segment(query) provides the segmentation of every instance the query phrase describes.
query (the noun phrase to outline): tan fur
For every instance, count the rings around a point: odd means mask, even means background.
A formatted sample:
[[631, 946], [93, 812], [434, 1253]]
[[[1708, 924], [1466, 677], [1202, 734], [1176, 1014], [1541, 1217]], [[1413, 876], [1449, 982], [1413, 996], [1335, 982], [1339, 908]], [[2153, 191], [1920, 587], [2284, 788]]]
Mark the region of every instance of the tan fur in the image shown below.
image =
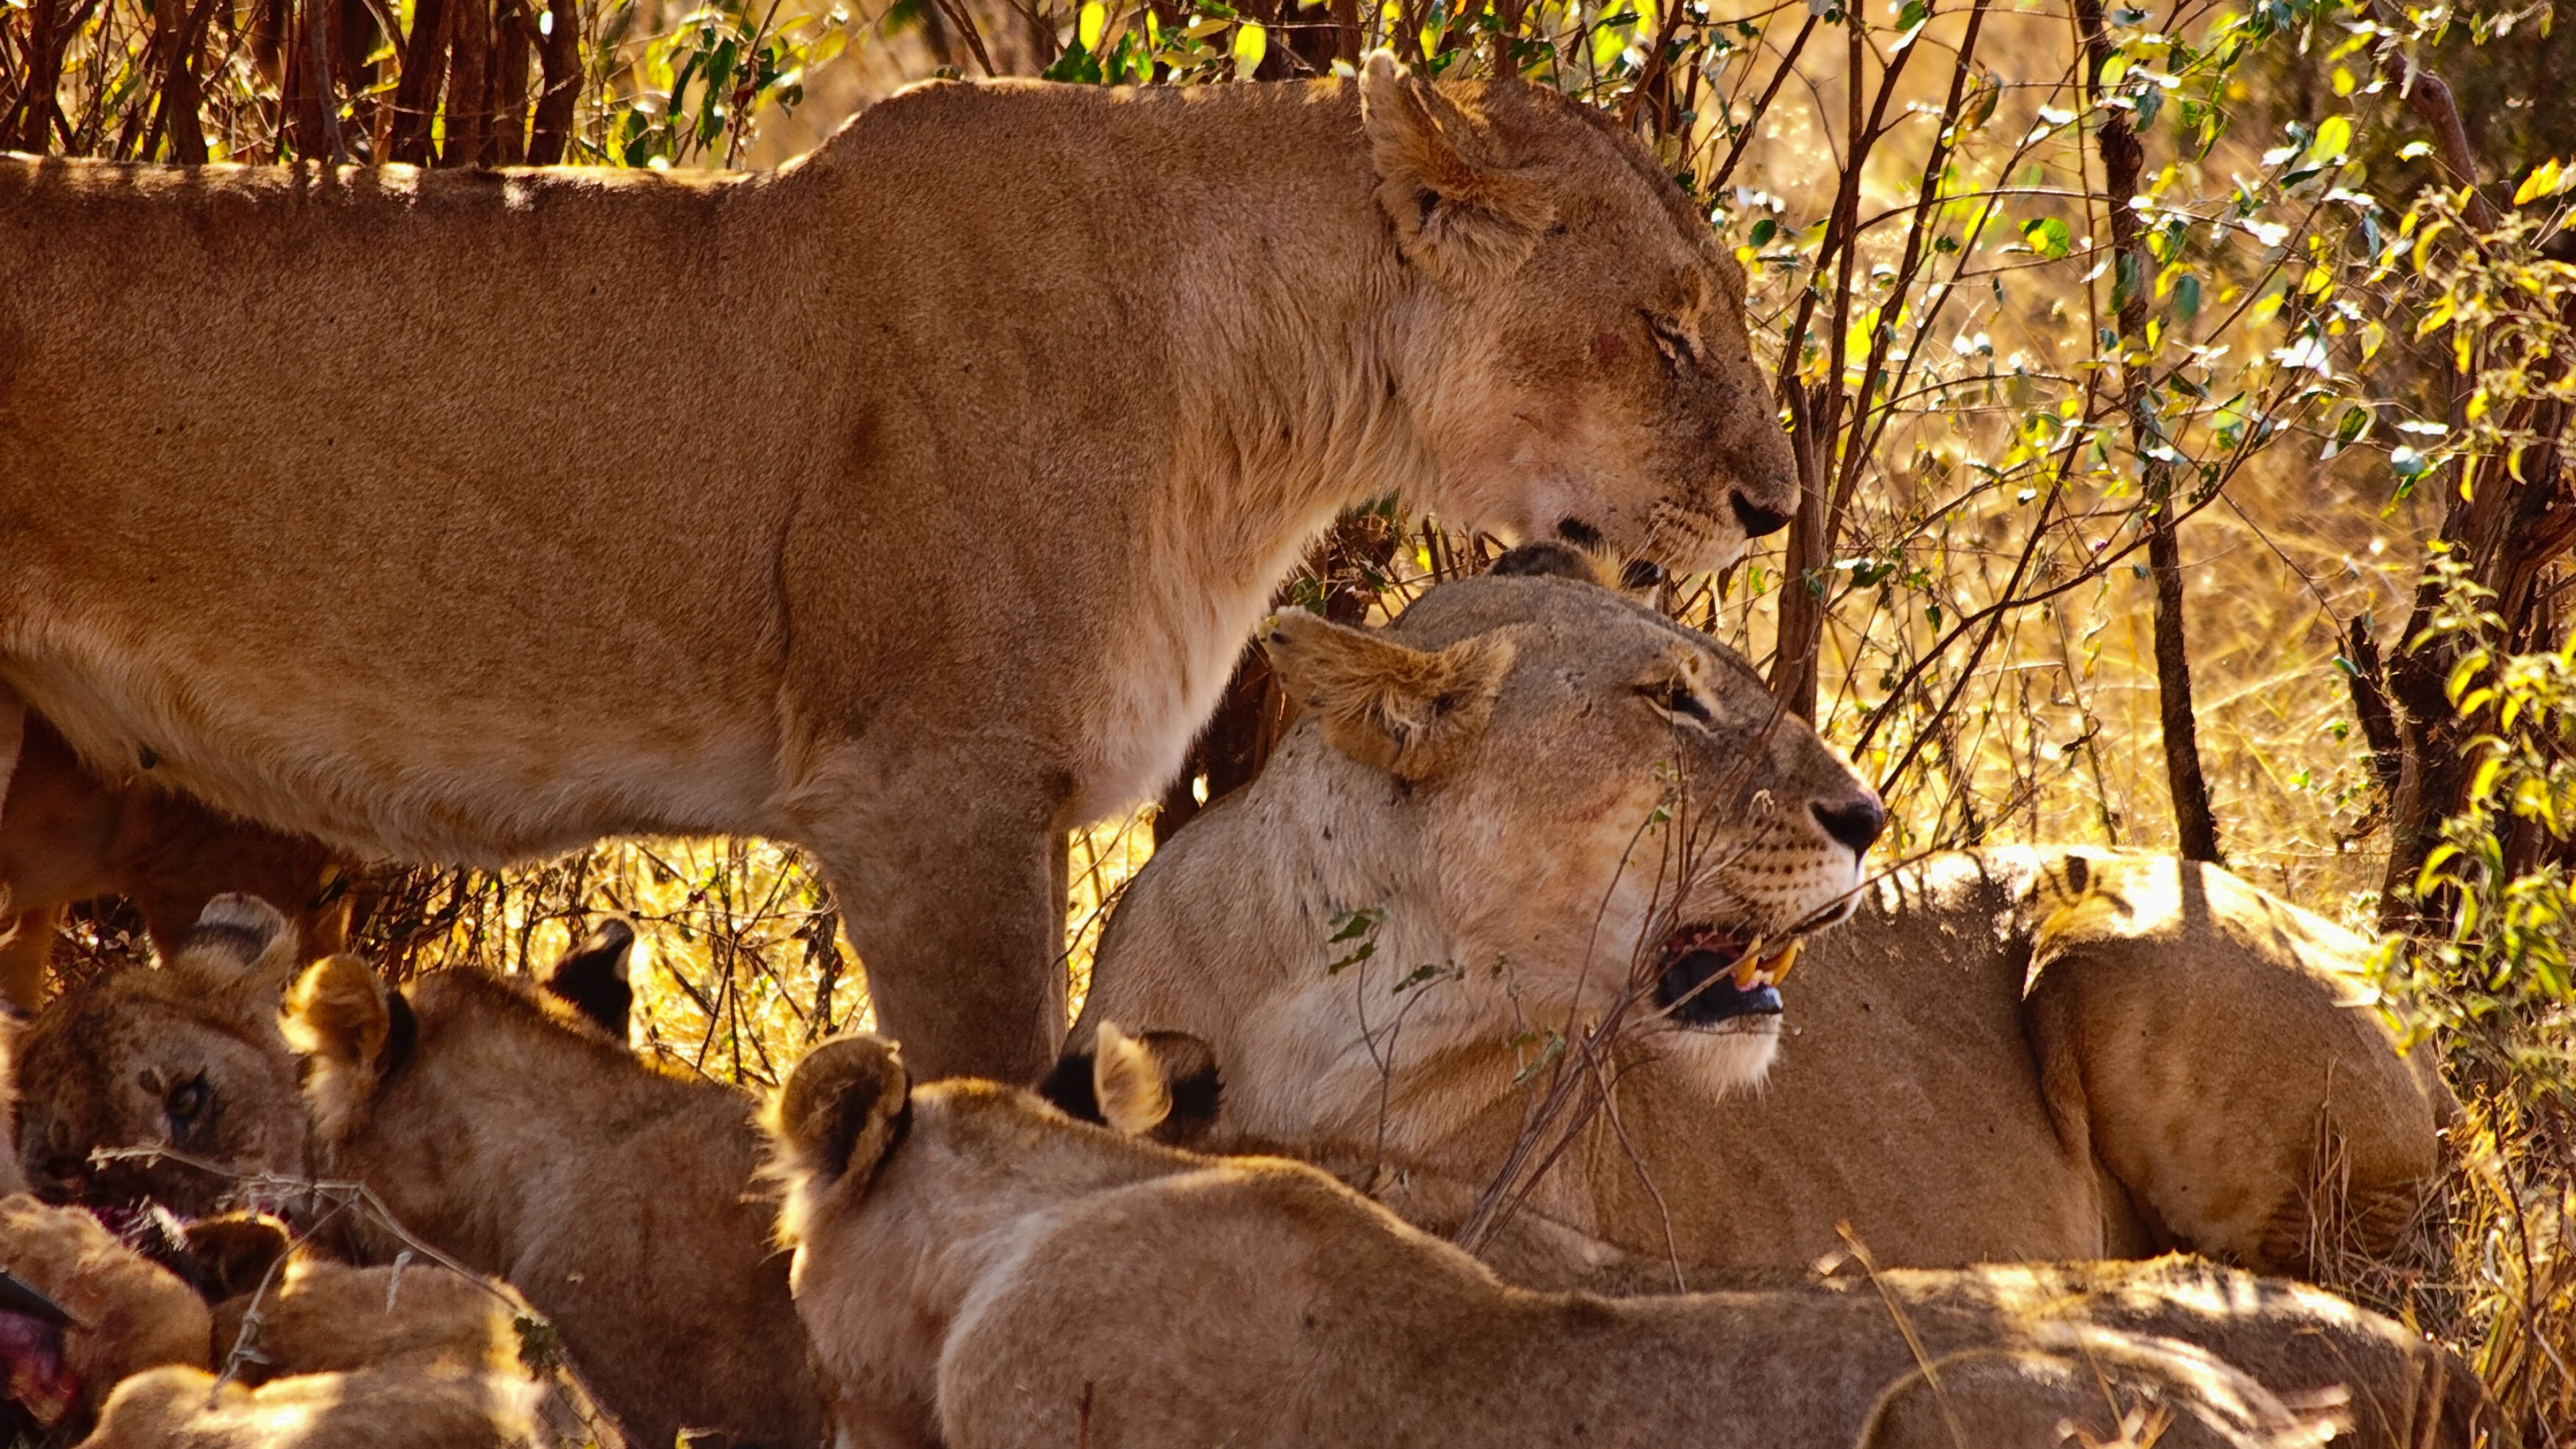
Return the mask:
[[[655, 1071], [568, 1008], [475, 971], [425, 976], [399, 993], [416, 1027], [407, 1046], [390, 1023], [396, 997], [347, 957], [318, 964], [293, 991], [300, 1009], [287, 1026], [309, 1051], [308, 1099], [293, 1092], [298, 1059], [272, 1027], [264, 1059], [242, 1064], [219, 1052], [208, 1074], [233, 1130], [261, 1143], [313, 1137], [310, 1173], [365, 1182], [405, 1228], [474, 1269], [507, 1280], [552, 1321], [598, 1399], [640, 1443], [667, 1444], [682, 1426], [718, 1427], [759, 1442], [811, 1443], [821, 1415], [780, 1257], [769, 1251], [768, 1208], [749, 1194], [761, 1153], [752, 1100], [730, 1088]], [[114, 1014], [139, 1000], [167, 1004], [120, 984], [130, 971], [52, 1008], [37, 1030], [98, 1054], [48, 1053], [61, 1070], [26, 1077], [30, 1113], [64, 1121], [94, 1084], [132, 1075], [139, 1054], [202, 1050], [201, 1041], [229, 1041], [233, 1026], [218, 1001], [201, 1021], [154, 1011], [152, 1036], [120, 1027]], [[103, 1146], [159, 1129], [150, 1117], [92, 1128]], [[387, 1259], [399, 1245], [355, 1223], [349, 1248]], [[265, 998], [272, 1019], [288, 989], [276, 981]]]
[[[881, 1160], [841, 1152], [870, 1135], [832, 1118], [777, 1118], [798, 1301], [832, 1390], [844, 1444], [942, 1443], [952, 1449], [1038, 1446], [1672, 1443], [1713, 1447], [1852, 1445], [1885, 1391], [1916, 1366], [1904, 1335], [1876, 1305], [1833, 1295], [1718, 1294], [1626, 1302], [1509, 1288], [1457, 1249], [1416, 1232], [1315, 1169], [1281, 1159], [1203, 1157], [1077, 1125], [1025, 1094], [972, 1080], [934, 1083], [903, 1094], [881, 1090], [893, 1052], [874, 1038], [844, 1037], [819, 1047], [790, 1077], [788, 1099], [832, 1100], [831, 1080], [856, 1080], [868, 1120], [897, 1124]], [[1974, 1443], [1985, 1449], [2059, 1449], [2061, 1420], [2107, 1438], [2116, 1403], [2152, 1400], [2212, 1409], [2177, 1414], [2167, 1446], [2317, 1443], [2317, 1436], [2256, 1383], [2199, 1354], [2081, 1323], [2080, 1314], [2021, 1322], [1930, 1323], [1919, 1330], [1934, 1356], [2005, 1345], [2097, 1366], [2100, 1397], [2089, 1405], [2054, 1382], [2035, 1395], [1985, 1394]], [[1874, 1444], [1924, 1443], [1913, 1421], [1930, 1405], [1881, 1408]]]
[[525, 1376], [455, 1370], [380, 1369], [290, 1376], [253, 1389], [197, 1369], [165, 1368], [137, 1376], [118, 1386], [82, 1449], [533, 1449], [539, 1442], [535, 1412], [541, 1390]]
[[[150, 750], [158, 777], [223, 809], [357, 851], [494, 863], [630, 832], [766, 834], [816, 851], [869, 969], [875, 1010], [929, 1069], [1037, 1078], [1061, 1038], [1062, 831], [1151, 795], [1172, 775], [1280, 577], [1339, 510], [1393, 489], [1454, 525], [1541, 536], [1570, 521], [1679, 569], [1720, 566], [1795, 507], [1793, 459], [1747, 340], [1741, 272], [1650, 152], [1618, 125], [1548, 90], [1508, 82], [1426, 88], [1380, 57], [1361, 81], [1193, 88], [929, 84], [879, 103], [805, 159], [761, 175], [142, 167], [36, 158], [1, 160], [0, 392], [0, 682], [112, 776]], [[686, 358], [681, 368], [575, 366], [566, 338], [593, 356]]]
[[84, 1209], [50, 1207], [23, 1193], [0, 1198], [0, 1265], [52, 1299], [73, 1316], [64, 1336], [65, 1361], [79, 1379], [81, 1404], [94, 1410], [121, 1379], [157, 1365], [207, 1365], [209, 1318], [206, 1305], [186, 1283], [121, 1242]]
[[[281, 1376], [378, 1368], [524, 1373], [515, 1320], [531, 1311], [507, 1286], [417, 1260], [404, 1266], [357, 1267], [321, 1258], [299, 1256], [288, 1259], [267, 1289], [227, 1298], [212, 1310], [213, 1350], [222, 1357], [241, 1345], [256, 1351], [239, 1366], [238, 1376], [253, 1386]], [[245, 1318], [255, 1311], [258, 1319], [245, 1337]]]
[[[1884, 1262], [1917, 1265], [2150, 1254], [2180, 1244], [2270, 1271], [2302, 1270], [2307, 1222], [2348, 1208], [2362, 1248], [2387, 1249], [2432, 1176], [2448, 1099], [2423, 1052], [2405, 1060], [2357, 986], [2365, 942], [2214, 868], [2113, 851], [1990, 849], [1896, 867], [1859, 893], [1855, 919], [1813, 936], [1784, 990], [1780, 1055], [1758, 1092], [1724, 1099], [1689, 1035], [1640, 1042], [1622, 1063], [1614, 1103], [1556, 1163], [1531, 1205], [1556, 1221], [1630, 1251], [1699, 1265], [1800, 1267], [1839, 1250], [1845, 1221]], [[1605, 883], [1646, 809], [1670, 732], [1630, 728], [1638, 700], [1588, 685], [1652, 629], [1610, 593], [1570, 579], [1513, 577], [1443, 585], [1389, 633], [1433, 645], [1513, 628], [1517, 662], [1482, 739], [1429, 790], [1386, 790], [1311, 718], [1298, 722], [1259, 780], [1181, 830], [1126, 891], [1097, 957], [1076, 1049], [1097, 1017], [1203, 1036], [1218, 1054], [1227, 1129], [1296, 1154], [1348, 1146], [1467, 1185], [1490, 1182], [1525, 1123], [1530, 1034], [1596, 1013], [1602, 976], [1624, 977], [1658, 855], [1639, 849], [1617, 892]], [[1710, 830], [1743, 829], [1751, 791], [1769, 790], [1773, 819], [1799, 823], [1828, 776], [1770, 757], [1736, 794], [1700, 803]], [[1338, 913], [1375, 904], [1387, 911], [1370, 961], [1333, 975]], [[1770, 699], [1758, 681], [1709, 654], [1699, 677], [1728, 710], [1757, 714]], [[1398, 1031], [1388, 984], [1420, 963], [1465, 965], [1464, 979], [1424, 986]], [[1754, 883], [1803, 867], [1792, 857], [1748, 861]], [[1513, 691], [1546, 692], [1553, 715], [1515, 705]], [[2311, 1192], [2331, 1160], [2346, 1174], [2323, 1200]], [[1829, 893], [1755, 919], [1774, 929]], [[1528, 626], [1542, 599], [1562, 622]]]
[[112, 893], [134, 904], [163, 955], [171, 954], [206, 903], [216, 894], [237, 891], [265, 896], [294, 911], [306, 960], [340, 949], [346, 938], [348, 901], [330, 888], [346, 865], [318, 842], [284, 835], [228, 817], [142, 779], [113, 785], [86, 768], [41, 717], [28, 717], [14, 772], [0, 772], [0, 1002], [32, 1014], [43, 1002], [46, 968], [65, 906]]

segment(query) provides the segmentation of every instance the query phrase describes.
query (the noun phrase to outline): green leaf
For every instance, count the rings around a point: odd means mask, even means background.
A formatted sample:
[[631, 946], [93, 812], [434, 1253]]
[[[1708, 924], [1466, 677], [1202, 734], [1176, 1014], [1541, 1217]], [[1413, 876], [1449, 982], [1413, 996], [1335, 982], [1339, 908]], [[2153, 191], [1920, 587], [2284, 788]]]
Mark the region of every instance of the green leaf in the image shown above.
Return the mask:
[[2045, 259], [2055, 260], [2065, 258], [2071, 250], [2071, 234], [2065, 222], [2054, 218], [2042, 218], [2021, 223], [2020, 231], [2033, 252]]

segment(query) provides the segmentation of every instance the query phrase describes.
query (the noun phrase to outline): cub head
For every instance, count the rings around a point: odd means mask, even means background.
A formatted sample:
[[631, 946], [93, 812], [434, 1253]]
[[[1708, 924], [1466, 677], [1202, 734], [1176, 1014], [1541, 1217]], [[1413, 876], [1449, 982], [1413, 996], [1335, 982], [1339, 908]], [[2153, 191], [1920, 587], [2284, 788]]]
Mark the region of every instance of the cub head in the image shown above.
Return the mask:
[[1785, 526], [1799, 499], [1794, 460], [1768, 387], [1749, 350], [1744, 275], [1696, 207], [1640, 141], [1600, 113], [1547, 89], [1510, 82], [1428, 85], [1381, 51], [1366, 60], [1357, 83], [1379, 202], [1405, 266], [1418, 273], [1430, 304], [1399, 368], [1399, 392], [1412, 403], [1436, 463], [1428, 504], [1453, 522], [1517, 535], [1599, 541], [1676, 571], [1720, 568], [1741, 556], [1751, 538]]
[[775, 1145], [774, 1171], [788, 1186], [780, 1233], [788, 1243], [803, 1240], [808, 1225], [827, 1200], [861, 1198], [890, 1153], [905, 1139], [912, 1122], [911, 1084], [895, 1043], [866, 1033], [851, 1033], [825, 1040], [800, 1060], [768, 1109], [764, 1122]]
[[[47, 1200], [131, 1204], [149, 1198], [190, 1216], [212, 1212], [237, 1184], [191, 1163], [209, 1163], [234, 1174], [306, 1172], [307, 1134], [296, 1061], [277, 1025], [280, 1001], [294, 971], [298, 934], [281, 913], [251, 896], [216, 897], [163, 966], [117, 972], [52, 1001], [28, 1029], [19, 1054], [19, 1154], [32, 1188]], [[93, 1162], [98, 1150], [163, 1147], [192, 1161], [172, 1157]]]
[[1588, 559], [1555, 543], [1517, 550], [1494, 575], [1440, 585], [1384, 630], [1351, 629], [1302, 612], [1281, 615], [1266, 643], [1287, 692], [1304, 713], [1265, 772], [1262, 789], [1297, 794], [1329, 823], [1342, 907], [1385, 906], [1380, 958], [1457, 967], [1455, 990], [1505, 993], [1534, 1019], [1599, 1015], [1622, 987], [1633, 991], [1630, 1021], [1661, 1015], [1716, 1089], [1759, 1077], [1775, 1048], [1780, 1000], [1775, 987], [1802, 936], [1851, 913], [1866, 854], [1886, 819], [1877, 797], [1805, 722], [1784, 713], [1753, 669], [1731, 650], [1596, 583]]

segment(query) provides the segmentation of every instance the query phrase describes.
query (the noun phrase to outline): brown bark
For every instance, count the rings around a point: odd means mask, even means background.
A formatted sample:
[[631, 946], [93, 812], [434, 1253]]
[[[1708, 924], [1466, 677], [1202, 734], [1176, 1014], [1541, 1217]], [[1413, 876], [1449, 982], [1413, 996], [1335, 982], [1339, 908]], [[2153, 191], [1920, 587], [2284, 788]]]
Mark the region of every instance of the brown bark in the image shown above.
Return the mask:
[[388, 152], [390, 161], [425, 166], [432, 160], [432, 124], [436, 116], [445, 69], [445, 41], [448, 0], [415, 0], [413, 26], [403, 48], [401, 73], [396, 86]]
[[27, 65], [23, 88], [11, 113], [0, 119], [0, 147], [29, 152], [46, 152], [45, 135], [51, 123], [64, 53], [72, 28], [64, 23], [65, 0], [34, 0], [25, 27]]
[[298, 159], [318, 159], [336, 165], [348, 159], [338, 113], [337, 87], [334, 82], [332, 19], [338, 0], [305, 0], [295, 45], [300, 83], [297, 95]]
[[[1357, 0], [1330, 0], [1330, 10], [1335, 30], [1338, 57], [1355, 68], [1361, 60], [1362, 35]], [[1498, 74], [1509, 75], [1498, 68]]]
[[484, 155], [491, 165], [518, 165], [526, 160], [529, 113], [529, 80], [531, 56], [539, 35], [531, 15], [520, 0], [501, 0], [495, 29], [491, 73], [493, 78], [492, 133]]
[[[2218, 834], [2198, 747], [2186, 632], [2185, 607], [2172, 473], [2147, 453], [2158, 439], [2147, 410], [2147, 368], [2122, 363], [2120, 404], [2129, 421], [2146, 504], [2149, 564], [2155, 587], [2152, 627], [2165, 758], [2181, 853], [2185, 860], [2219, 862]], [[2087, 88], [2101, 118], [2096, 134], [2103, 167], [2114, 256], [2113, 271], [2119, 341], [2124, 357], [2144, 353], [2152, 263], [2131, 197], [2138, 194], [2145, 153], [2124, 109], [2100, 106], [2100, 76], [2112, 53], [2100, 0], [2076, 0], [2075, 10], [2087, 57]]]
[[535, 108], [533, 134], [527, 160], [536, 165], [559, 165], [567, 155], [583, 73], [580, 50], [582, 23], [578, 0], [547, 0], [549, 25], [541, 46], [542, 89]]
[[161, 74], [154, 130], [168, 140], [170, 161], [184, 165], [204, 165], [209, 158], [202, 125], [202, 94], [197, 68], [202, 32], [210, 18], [214, 0], [203, 0], [184, 11], [178, 0], [166, 0], [156, 9], [156, 36]]
[[448, 37], [449, 55], [445, 117], [438, 164], [443, 167], [465, 167], [481, 164], [490, 132], [489, 69], [492, 39], [489, 0], [450, 0]]

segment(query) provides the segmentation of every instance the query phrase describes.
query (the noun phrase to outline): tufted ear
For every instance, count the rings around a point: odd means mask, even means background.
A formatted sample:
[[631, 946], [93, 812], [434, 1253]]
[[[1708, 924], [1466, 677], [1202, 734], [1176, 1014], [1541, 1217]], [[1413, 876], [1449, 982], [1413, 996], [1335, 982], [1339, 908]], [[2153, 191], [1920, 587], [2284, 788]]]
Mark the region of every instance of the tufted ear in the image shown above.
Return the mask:
[[895, 1043], [863, 1032], [829, 1038], [798, 1062], [771, 1107], [767, 1123], [787, 1169], [826, 1184], [853, 1173], [870, 1178], [900, 1140], [910, 1121], [909, 1080]]
[[1406, 647], [1370, 630], [1345, 627], [1300, 610], [1279, 615], [1264, 642], [1289, 698], [1318, 712], [1326, 741], [1346, 756], [1414, 783], [1434, 776], [1480, 735], [1517, 653], [1509, 630], [1494, 630], [1431, 652]]
[[304, 971], [287, 998], [281, 1024], [290, 1044], [309, 1059], [305, 1090], [318, 1132], [325, 1142], [337, 1142], [362, 1126], [368, 1101], [397, 1044], [398, 1030], [409, 1029], [409, 1009], [358, 957], [342, 954], [326, 958]]
[[1362, 122], [1380, 182], [1376, 196], [1395, 227], [1400, 254], [1450, 284], [1467, 285], [1508, 273], [1525, 261], [1555, 214], [1544, 184], [1527, 170], [1499, 164], [1492, 129], [1428, 84], [1414, 79], [1387, 51], [1379, 50], [1365, 59], [1360, 76]]
[[1176, 1146], [1193, 1146], [1205, 1141], [1215, 1126], [1221, 1100], [1221, 1083], [1213, 1048], [1203, 1039], [1183, 1031], [1153, 1030], [1131, 1037], [1110, 1021], [1099, 1023], [1091, 1050], [1066, 1052], [1038, 1090], [1046, 1099], [1072, 1117]]
[[170, 970], [199, 977], [211, 985], [230, 987], [248, 979], [283, 990], [295, 967], [300, 936], [280, 910], [255, 896], [230, 892], [211, 898], [166, 965]]
[[630, 920], [610, 915], [555, 963], [543, 980], [543, 989], [593, 1022], [620, 1043], [628, 1042], [633, 995], [628, 962], [637, 937]]

